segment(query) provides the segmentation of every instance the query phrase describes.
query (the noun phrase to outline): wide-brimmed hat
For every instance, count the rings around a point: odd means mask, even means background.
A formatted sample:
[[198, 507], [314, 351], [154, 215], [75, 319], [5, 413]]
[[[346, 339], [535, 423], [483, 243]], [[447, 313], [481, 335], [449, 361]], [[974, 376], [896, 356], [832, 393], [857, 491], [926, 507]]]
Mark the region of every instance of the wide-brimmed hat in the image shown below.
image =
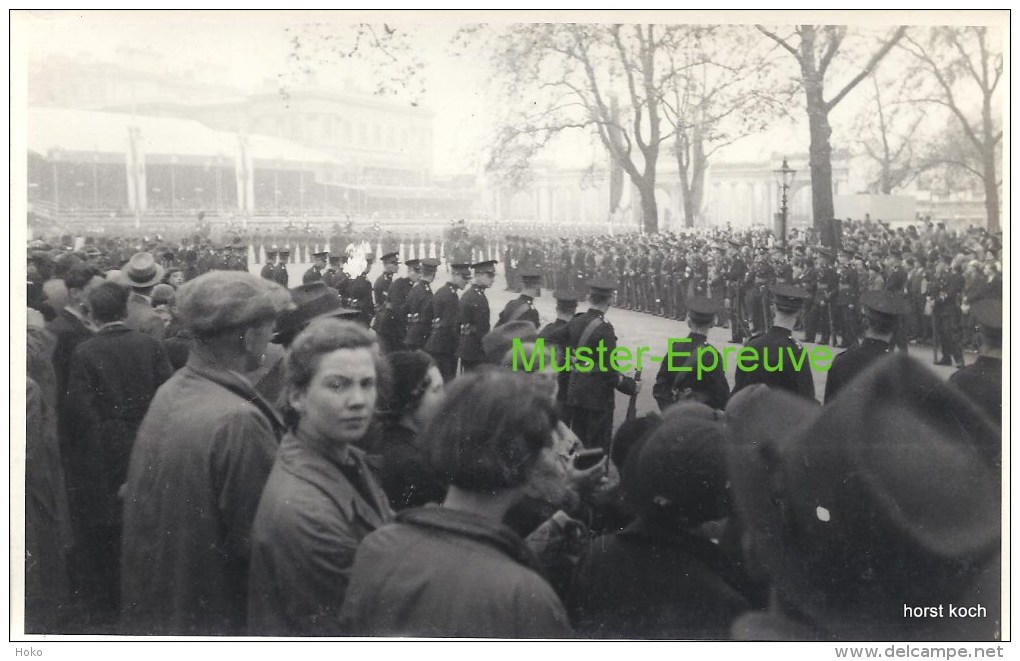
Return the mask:
[[148, 252], [138, 252], [133, 255], [121, 270], [130, 286], [136, 288], [144, 288], [153, 286], [161, 282], [164, 272], [163, 267], [157, 263], [153, 255]]
[[954, 388], [911, 357], [896, 354], [874, 364], [854, 380], [856, 386], [826, 405], [758, 385], [740, 392], [727, 404], [728, 464], [736, 506], [758, 561], [766, 567], [779, 598], [810, 618], [812, 624], [833, 639], [921, 639], [944, 638], [948, 620], [905, 617], [904, 605], [956, 604], [974, 606], [973, 599], [987, 608], [988, 618], [972, 619], [948, 635], [980, 640], [995, 635], [998, 597], [994, 575], [1001, 534], [1001, 435], [994, 423]]

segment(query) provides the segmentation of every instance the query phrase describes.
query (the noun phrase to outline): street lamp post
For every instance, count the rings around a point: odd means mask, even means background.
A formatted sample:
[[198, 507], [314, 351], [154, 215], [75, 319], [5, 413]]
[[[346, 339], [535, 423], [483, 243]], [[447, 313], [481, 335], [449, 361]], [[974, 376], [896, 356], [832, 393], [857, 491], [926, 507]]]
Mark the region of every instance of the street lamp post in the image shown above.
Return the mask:
[[784, 157], [781, 168], [773, 171], [774, 177], [781, 190], [780, 227], [779, 235], [780, 246], [786, 247], [786, 241], [788, 218], [788, 192], [792, 185], [796, 171], [790, 168], [787, 162], [787, 158]]

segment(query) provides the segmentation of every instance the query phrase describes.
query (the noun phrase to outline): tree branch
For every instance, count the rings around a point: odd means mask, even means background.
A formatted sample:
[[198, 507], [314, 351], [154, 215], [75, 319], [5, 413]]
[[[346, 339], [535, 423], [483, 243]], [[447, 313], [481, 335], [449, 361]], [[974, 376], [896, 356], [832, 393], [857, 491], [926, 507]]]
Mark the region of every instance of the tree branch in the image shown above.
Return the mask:
[[900, 26], [893, 35], [871, 58], [860, 73], [844, 86], [842, 90], [838, 93], [829, 101], [824, 104], [827, 112], [832, 110], [847, 94], [869, 74], [904, 35], [906, 31], [906, 26]]
[[755, 27], [763, 34], [775, 42], [793, 55], [799, 62], [801, 59], [800, 53], [786, 41], [774, 33], [768, 30], [763, 25], [756, 25]]

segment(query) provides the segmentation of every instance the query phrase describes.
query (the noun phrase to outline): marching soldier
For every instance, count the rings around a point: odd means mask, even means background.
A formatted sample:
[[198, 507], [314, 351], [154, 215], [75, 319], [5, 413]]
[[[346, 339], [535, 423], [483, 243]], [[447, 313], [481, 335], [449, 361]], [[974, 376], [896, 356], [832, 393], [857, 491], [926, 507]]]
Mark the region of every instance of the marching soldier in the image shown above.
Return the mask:
[[492, 285], [495, 275], [496, 260], [488, 260], [473, 264], [474, 277], [471, 286], [462, 296], [459, 303], [458, 318], [460, 325], [460, 340], [457, 353], [463, 371], [472, 370], [485, 363], [486, 359], [481, 339], [491, 330], [490, 308], [484, 291]]
[[[613, 428], [613, 416], [615, 405], [615, 390], [628, 395], [636, 395], [640, 390], [640, 382], [613, 369], [599, 369], [597, 364], [589, 371], [579, 371], [575, 362], [571, 367], [567, 401], [568, 424], [587, 448], [601, 448], [608, 452]], [[604, 347], [604, 355], [610, 355], [616, 347], [617, 338], [612, 324], [605, 319], [614, 291], [617, 287], [616, 283], [598, 278], [588, 281], [590, 307], [588, 311], [576, 316], [565, 325], [549, 334], [550, 341], [570, 348], [573, 353], [584, 346], [592, 351], [593, 359], [597, 361], [599, 346]]]
[[312, 254], [313, 262], [312, 266], [305, 272], [302, 278], [302, 283], [307, 284], [318, 281], [323, 280], [323, 276], [329, 254], [328, 252], [317, 252]]
[[[757, 359], [749, 372], [737, 367], [733, 394], [748, 386], [759, 383], [772, 387], [784, 389], [811, 399], [815, 397], [814, 381], [809, 362], [802, 352], [804, 347], [793, 338], [793, 328], [803, 304], [810, 296], [800, 287], [779, 284], [771, 287], [774, 322], [771, 328], [766, 332], [752, 336], [741, 351], [752, 350]], [[804, 359], [797, 365], [793, 364], [793, 359]]]
[[526, 267], [519, 270], [518, 275], [521, 282], [521, 293], [519, 297], [508, 302], [497, 319], [496, 327], [512, 321], [523, 320], [532, 322], [537, 330], [540, 324], [538, 311], [534, 308], [534, 298], [539, 297], [541, 293], [540, 285], [542, 274], [539, 269], [532, 267]]
[[366, 264], [363, 271], [356, 277], [347, 279], [340, 286], [339, 292], [345, 307], [358, 310], [362, 313], [357, 320], [365, 326], [370, 328], [374, 315], [373, 291], [372, 284], [367, 280], [367, 275], [374, 261], [374, 255], [368, 254], [366, 258]]
[[279, 261], [275, 268], [274, 274], [274, 278], [277, 283], [286, 288], [288, 287], [289, 279], [289, 274], [286, 267], [288, 262], [290, 253], [289, 249], [285, 248], [279, 251]]
[[376, 330], [381, 350], [385, 353], [401, 350], [403, 341], [403, 332], [404, 328], [402, 311], [394, 308], [389, 299], [390, 289], [393, 282], [393, 277], [399, 268], [399, 253], [394, 251], [382, 255], [381, 260], [383, 268], [383, 272], [376, 280], [373, 287], [375, 317], [373, 321], [373, 329]]
[[[274, 249], [267, 249], [266, 254], [266, 263], [262, 268], [260, 274], [262, 278], [276, 282], [275, 274], [276, 262], [278, 252]], [[197, 269], [195, 273], [190, 275], [186, 275], [186, 279], [193, 279], [198, 276]]]
[[[406, 301], [401, 308], [406, 311], [405, 321], [406, 330], [403, 344], [407, 350], [413, 350], [422, 349], [425, 345], [432, 327], [433, 313], [433, 293], [430, 286], [436, 275], [439, 264], [438, 260], [431, 258], [425, 258], [420, 260], [415, 259], [408, 262], [415, 262], [420, 267], [420, 276], [407, 295]], [[395, 281], [391, 291], [398, 285]]]
[[[577, 314], [578, 301], [581, 297], [578, 292], [568, 289], [560, 289], [554, 291], [552, 295], [556, 302], [556, 319], [543, 327], [537, 336], [543, 339], [549, 344], [556, 347], [561, 361], [565, 355], [566, 346], [558, 343], [553, 340], [557, 330], [567, 325]], [[557, 375], [558, 384], [557, 399], [560, 406], [561, 416], [565, 414], [566, 408], [566, 398], [568, 393], [570, 373], [566, 369]]]
[[[699, 296], [689, 299], [687, 321], [690, 329], [688, 342], [675, 342], [670, 340], [666, 356], [660, 365], [653, 390], [653, 395], [661, 411], [680, 401], [694, 401], [703, 403], [717, 410], [724, 409], [729, 399], [730, 387], [723, 368], [722, 361], [715, 348], [707, 342], [708, 331], [713, 327], [716, 316], [724, 309], [718, 300]], [[710, 351], [716, 353], [712, 368], [708, 369], [709, 353], [704, 353], [702, 360], [706, 370], [699, 375], [698, 368], [699, 353]], [[678, 356], [675, 361], [669, 356]]]
[[435, 360], [446, 383], [452, 380], [457, 376], [457, 351], [459, 343], [459, 300], [457, 292], [465, 287], [470, 279], [470, 264], [456, 263], [450, 265], [451, 274], [449, 281], [437, 290], [433, 296], [431, 329], [424, 348]]
[[908, 300], [901, 295], [881, 290], [874, 290], [862, 293], [860, 303], [864, 309], [865, 321], [865, 339], [858, 345], [836, 356], [827, 374], [824, 398], [825, 403], [830, 402], [854, 377], [862, 372], [875, 361], [891, 352], [894, 333], [900, 319], [910, 311]]

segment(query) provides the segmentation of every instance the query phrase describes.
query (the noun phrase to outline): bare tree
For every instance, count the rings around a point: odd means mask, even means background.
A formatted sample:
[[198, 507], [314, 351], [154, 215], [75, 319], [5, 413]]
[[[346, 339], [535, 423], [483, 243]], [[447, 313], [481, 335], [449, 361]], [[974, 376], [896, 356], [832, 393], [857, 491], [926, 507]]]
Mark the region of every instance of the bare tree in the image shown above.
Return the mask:
[[868, 191], [887, 195], [911, 182], [930, 165], [930, 156], [923, 147], [927, 142], [920, 130], [930, 116], [930, 104], [920, 103], [912, 98], [909, 82], [904, 80], [901, 72], [899, 81], [881, 80], [874, 73], [870, 77], [872, 85], [871, 101], [863, 107], [855, 125], [855, 144], [871, 163], [873, 170], [868, 186]]
[[1001, 49], [994, 47], [987, 27], [938, 27], [916, 37], [908, 37], [904, 46], [922, 65], [933, 81], [933, 93], [920, 100], [938, 104], [948, 109], [956, 120], [970, 148], [970, 154], [956, 150], [946, 150], [956, 165], [977, 174], [983, 184], [988, 230], [997, 231], [1001, 225], [1000, 217], [999, 188], [1001, 182], [997, 165], [1003, 133], [1002, 129], [1001, 104], [996, 93], [1003, 73], [1003, 57]]
[[906, 28], [901, 26], [883, 39], [862, 67], [833, 95], [826, 100], [826, 78], [849, 33], [847, 26], [823, 26], [803, 25], [795, 26], [791, 33], [781, 36], [778, 32], [759, 25], [759, 31], [793, 56], [800, 68], [800, 82], [805, 94], [810, 136], [809, 161], [811, 173], [813, 222], [825, 245], [836, 245], [837, 239], [832, 221], [834, 212], [831, 155], [831, 127], [828, 115], [852, 90], [872, 72], [889, 52], [904, 36]]
[[[516, 24], [489, 31], [474, 29], [473, 38], [484, 38], [495, 78], [501, 85], [501, 97], [508, 105], [507, 121], [496, 142], [489, 165], [493, 168], [520, 168], [513, 161], [534, 156], [556, 136], [569, 129], [593, 130], [616, 164], [623, 170], [640, 193], [643, 228], [648, 232], [658, 231], [658, 211], [655, 197], [656, 167], [662, 142], [672, 137], [672, 132], [664, 131], [660, 91], [673, 73], [665, 66], [664, 45], [674, 27], [652, 25]], [[614, 96], [622, 101], [618, 109], [614, 105]]]
[[693, 227], [703, 205], [705, 175], [712, 155], [741, 139], [767, 129], [770, 119], [783, 112], [784, 89], [769, 79], [775, 58], [758, 46], [751, 30], [742, 26], [715, 26], [691, 25], [672, 31], [668, 58], [673, 73], [663, 94], [664, 116], [674, 129], [673, 151], [677, 161], [686, 226]]

